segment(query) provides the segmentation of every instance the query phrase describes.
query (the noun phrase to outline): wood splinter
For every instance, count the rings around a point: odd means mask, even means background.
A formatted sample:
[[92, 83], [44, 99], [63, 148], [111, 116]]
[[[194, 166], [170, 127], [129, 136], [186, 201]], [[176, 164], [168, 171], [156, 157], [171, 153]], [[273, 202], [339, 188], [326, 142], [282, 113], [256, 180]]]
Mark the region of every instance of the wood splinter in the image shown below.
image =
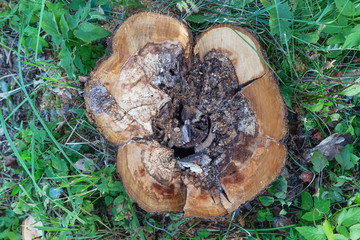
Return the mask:
[[193, 47], [192, 36], [184, 23], [169, 16], [153, 13], [140, 13], [132, 16], [119, 27], [112, 40], [112, 54], [98, 64], [97, 69], [92, 72], [91, 78], [86, 84], [85, 97], [89, 120], [93, 122], [108, 141], [118, 146], [117, 165], [124, 187], [131, 198], [148, 212], [184, 212], [186, 216], [193, 216], [208, 219], [227, 214], [237, 209], [240, 205], [256, 196], [280, 174], [286, 160], [287, 152], [282, 140], [287, 136], [287, 127], [285, 117], [286, 109], [275, 78], [263, 59], [262, 50], [257, 40], [249, 31], [234, 25], [222, 24], [209, 28], [198, 37]]

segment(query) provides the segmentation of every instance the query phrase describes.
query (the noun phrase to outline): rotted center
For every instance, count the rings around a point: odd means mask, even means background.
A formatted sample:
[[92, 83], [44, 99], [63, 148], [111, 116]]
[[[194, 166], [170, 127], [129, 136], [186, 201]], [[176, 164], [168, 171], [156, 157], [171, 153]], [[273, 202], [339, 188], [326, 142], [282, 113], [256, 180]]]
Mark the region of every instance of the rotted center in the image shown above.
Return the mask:
[[195, 174], [203, 187], [204, 183], [208, 189], [215, 184], [203, 179], [217, 179], [221, 172], [221, 162], [229, 159], [230, 155], [228, 150], [246, 136], [256, 136], [256, 125], [255, 116], [245, 97], [240, 92], [241, 88], [231, 61], [224, 52], [217, 50], [212, 50], [205, 56], [203, 61], [195, 63], [193, 68], [182, 75], [179, 69], [185, 69], [180, 60], [163, 66], [152, 82], [172, 99], [162, 107], [159, 113], [153, 120], [152, 125], [155, 139], [163, 146], [173, 149], [177, 164], [180, 168], [189, 174]]

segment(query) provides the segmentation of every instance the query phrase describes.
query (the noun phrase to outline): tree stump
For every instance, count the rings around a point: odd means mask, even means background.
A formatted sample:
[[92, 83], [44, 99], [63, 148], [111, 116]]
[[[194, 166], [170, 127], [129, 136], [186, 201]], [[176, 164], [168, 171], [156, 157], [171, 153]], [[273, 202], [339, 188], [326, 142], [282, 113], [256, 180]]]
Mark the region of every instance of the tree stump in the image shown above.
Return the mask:
[[93, 122], [108, 141], [118, 146], [117, 165], [124, 187], [131, 198], [148, 212], [184, 212], [186, 216], [194, 216], [206, 219], [224, 215], [235, 210], [243, 203], [253, 198], [277, 178], [283, 168], [288, 151], [282, 142], [287, 135], [286, 110], [275, 78], [264, 61], [265, 57], [257, 40], [248, 30], [230, 24], [222, 24], [209, 28], [198, 37], [193, 45], [191, 33], [183, 22], [169, 16], [153, 13], [140, 13], [132, 16], [122, 23], [112, 39], [112, 53], [98, 64], [85, 88], [85, 97], [89, 120]]

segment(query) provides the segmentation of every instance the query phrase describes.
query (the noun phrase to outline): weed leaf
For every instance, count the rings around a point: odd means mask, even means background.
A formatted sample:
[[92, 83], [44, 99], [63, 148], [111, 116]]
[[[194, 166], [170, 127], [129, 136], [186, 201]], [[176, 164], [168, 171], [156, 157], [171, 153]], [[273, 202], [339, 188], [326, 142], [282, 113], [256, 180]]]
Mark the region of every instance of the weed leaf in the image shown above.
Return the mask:
[[281, 176], [272, 184], [268, 191], [272, 194], [276, 196], [276, 197], [280, 199], [284, 199], [286, 198], [287, 188], [287, 182], [285, 178]]
[[355, 4], [350, 0], [335, 0], [335, 2], [336, 6], [342, 15], [347, 16], [355, 16], [360, 14], [360, 9], [359, 7], [355, 7]]
[[313, 206], [313, 201], [312, 197], [310, 193], [306, 191], [303, 191], [301, 194], [301, 208], [306, 210], [310, 210]]
[[358, 79], [353, 83], [355, 84], [343, 90], [340, 94], [351, 97], [355, 96], [360, 94], [360, 78]]
[[72, 30], [73, 30], [78, 26], [79, 22], [79, 16], [75, 14], [76, 15], [71, 15], [71, 14], [67, 12], [65, 13], [66, 19], [66, 21], [71, 31]]
[[306, 104], [303, 105], [311, 111], [315, 112], [319, 112], [324, 106], [324, 99], [319, 99], [321, 100], [317, 101], [318, 102], [312, 105]]
[[352, 29], [350, 34], [347, 37], [344, 43], [343, 47], [344, 49], [354, 47], [358, 47], [360, 44], [360, 25], [357, 25]]
[[352, 146], [350, 143], [343, 148], [341, 153], [337, 153], [335, 156], [335, 160], [341, 165], [344, 170], [348, 170], [354, 167], [354, 165], [351, 160]]
[[319, 173], [327, 166], [329, 165], [329, 163], [328, 161], [319, 150], [318, 150], [314, 152], [311, 158], [311, 162], [313, 163], [313, 167], [316, 172]]
[[280, 36], [281, 42], [281, 43], [285, 44], [290, 38], [292, 36], [292, 32], [291, 27], [292, 23], [293, 15], [288, 4], [288, 2], [280, 2], [280, 0], [272, 0], [271, 2], [267, 0], [261, 0], [262, 3], [267, 10], [270, 16], [270, 22], [269, 20], [270, 30], [271, 34]]
[[339, 226], [342, 225], [346, 227], [347, 227], [359, 222], [360, 220], [360, 207], [356, 207], [358, 208], [351, 208], [347, 210], [342, 210], [338, 216], [338, 220], [337, 221]]
[[354, 225], [349, 228], [350, 232], [350, 238], [353, 239], [360, 239], [360, 224], [356, 224]]
[[69, 38], [68, 37], [69, 27], [65, 18], [63, 14], [60, 19], [60, 29], [62, 34], [65, 39]]
[[336, 35], [335, 35], [331, 37], [327, 40], [327, 44], [330, 45], [340, 44], [344, 43], [346, 39], [345, 38], [343, 34], [338, 34]]
[[73, 63], [71, 54], [68, 48], [62, 48], [59, 54], [59, 59], [61, 60], [62, 66], [65, 70], [69, 78], [72, 79], [74, 76], [74, 71], [75, 71]]
[[48, 12], [44, 12], [43, 17], [42, 25], [41, 26], [45, 32], [54, 37], [59, 37], [60, 35], [55, 19], [55, 17], [52, 13]]
[[330, 208], [331, 202], [330, 200], [325, 200], [320, 197], [315, 197], [314, 200], [314, 208], [315, 208], [320, 212], [326, 214], [329, 212], [330, 212]]
[[307, 240], [325, 240], [326, 238], [326, 236], [324, 230], [322, 226], [313, 227], [307, 226], [303, 226], [305, 227], [296, 227], [295, 229]]
[[350, 235], [348, 229], [344, 226], [339, 225], [336, 227], [336, 231], [343, 236], [347, 237], [346, 238], [346, 240], [348, 240]]
[[338, 234], [334, 234], [334, 240], [347, 240], [350, 238], [343, 236], [345, 235]]
[[302, 220], [303, 219], [307, 221], [312, 222], [319, 220], [323, 218], [323, 216], [318, 210], [314, 209], [311, 211], [306, 213], [302, 216]]
[[334, 235], [330, 222], [327, 220], [325, 220], [323, 224], [324, 231], [326, 235], [329, 240], [334, 240]]
[[260, 196], [259, 199], [261, 202], [263, 206], [268, 206], [274, 203], [274, 198], [269, 196]]
[[283, 86], [283, 85], [279, 88], [281, 89], [281, 93], [283, 97], [287, 107], [291, 109], [292, 109], [292, 100], [294, 93], [294, 89], [290, 87], [286, 86]]
[[87, 22], [85, 22], [81, 24], [78, 29], [74, 31], [74, 35], [85, 42], [89, 43], [102, 38], [106, 37], [110, 35], [110, 32], [97, 25]]

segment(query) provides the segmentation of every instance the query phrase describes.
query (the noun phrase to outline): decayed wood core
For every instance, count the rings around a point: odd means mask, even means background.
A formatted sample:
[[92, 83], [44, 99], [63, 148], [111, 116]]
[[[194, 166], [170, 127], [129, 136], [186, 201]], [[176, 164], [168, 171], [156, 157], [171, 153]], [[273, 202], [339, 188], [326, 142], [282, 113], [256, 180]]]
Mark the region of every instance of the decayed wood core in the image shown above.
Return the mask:
[[[182, 60], [175, 57], [171, 59], [179, 59], [178, 63], [174, 61], [169, 65], [164, 64], [159, 75], [154, 77], [152, 83], [169, 95], [170, 99], [160, 110], [159, 114], [153, 119], [152, 124], [155, 139], [163, 146], [173, 150], [176, 166], [182, 170], [182, 178], [185, 183], [189, 181], [196, 187], [200, 187], [212, 194], [212, 190], [215, 186], [216, 194], [227, 196], [219, 181], [219, 177], [227, 165], [223, 161], [231, 162], [233, 151], [227, 151], [239, 142], [243, 142], [245, 138], [251, 142], [249, 138], [255, 138], [257, 134], [257, 126], [255, 116], [247, 100], [240, 94], [241, 87], [238, 82], [234, 67], [224, 51], [218, 50], [211, 50], [204, 58], [203, 62], [198, 61], [186, 75], [180, 74], [179, 69], [184, 69], [181, 65]], [[148, 47], [156, 47], [158, 43]], [[162, 171], [155, 165], [156, 170]]]

